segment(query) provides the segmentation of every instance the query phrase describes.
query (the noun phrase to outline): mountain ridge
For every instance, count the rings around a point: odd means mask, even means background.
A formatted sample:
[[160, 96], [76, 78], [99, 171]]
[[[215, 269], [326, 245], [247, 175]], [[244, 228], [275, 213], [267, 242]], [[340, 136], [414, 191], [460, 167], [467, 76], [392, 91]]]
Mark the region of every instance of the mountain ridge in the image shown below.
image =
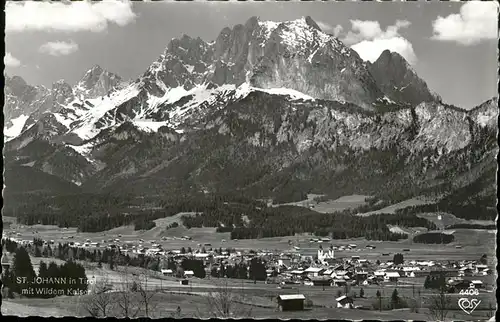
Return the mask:
[[[10, 93], [21, 93], [25, 98], [12, 97], [9, 107], [45, 109], [43, 113], [32, 113], [20, 133], [12, 136], [5, 146], [6, 161], [13, 168], [29, 164], [33, 171], [40, 171], [74, 184], [87, 191], [98, 192], [128, 191], [137, 194], [154, 194], [157, 190], [172, 193], [195, 191], [224, 192], [238, 191], [257, 198], [271, 197], [291, 200], [305, 193], [376, 193], [378, 188], [396, 194], [403, 190], [409, 197], [444, 186], [452, 190], [473, 182], [492, 167], [497, 146], [491, 141], [496, 134], [497, 99], [489, 100], [470, 111], [444, 104], [399, 54], [384, 51], [374, 64], [363, 62], [358, 54], [334, 37], [323, 32], [310, 16], [286, 22], [264, 22], [253, 16], [243, 24], [222, 29], [215, 41], [208, 42], [185, 35], [169, 42], [164, 51], [136, 80], [124, 84], [119, 76], [105, 71], [97, 65], [88, 70], [75, 86], [58, 81], [43, 97], [45, 105], [34, 104], [31, 86], [16, 79]], [[453, 175], [467, 178], [453, 186]], [[472, 169], [476, 169], [475, 175], [465, 175]]]

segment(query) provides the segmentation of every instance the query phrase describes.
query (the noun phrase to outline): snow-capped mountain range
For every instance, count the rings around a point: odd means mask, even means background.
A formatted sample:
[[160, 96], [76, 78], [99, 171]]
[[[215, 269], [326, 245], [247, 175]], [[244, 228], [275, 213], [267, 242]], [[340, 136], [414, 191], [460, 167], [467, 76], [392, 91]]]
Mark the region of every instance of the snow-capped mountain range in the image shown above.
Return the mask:
[[[125, 82], [118, 76], [97, 66], [87, 71], [79, 82], [72, 86], [63, 81], [56, 82], [51, 89], [26, 84], [20, 77], [6, 77], [4, 116], [6, 163], [35, 169], [90, 189], [110, 189], [126, 181], [145, 182], [148, 189], [170, 183], [177, 188], [184, 179], [200, 189], [220, 189], [221, 181], [230, 181], [243, 171], [252, 173], [242, 182], [233, 179], [230, 189], [259, 190], [264, 195], [283, 188], [283, 184], [272, 185], [272, 180], [293, 173], [296, 182], [312, 182], [319, 176], [332, 176], [321, 184], [326, 191], [344, 179], [341, 171], [379, 151], [393, 156], [389, 164], [372, 161], [371, 171], [393, 177], [387, 165], [413, 164], [401, 177], [427, 185], [449, 167], [442, 164], [451, 158], [463, 161], [467, 168], [492, 156], [496, 148], [492, 145], [471, 159], [469, 154], [496, 132], [497, 102], [496, 98], [471, 111], [445, 105], [399, 54], [385, 51], [374, 64], [363, 61], [358, 54], [336, 38], [323, 32], [310, 17], [286, 22], [268, 22], [252, 17], [245, 24], [223, 29], [215, 41], [208, 42], [185, 35], [178, 39], [172, 39], [160, 57], [136, 80]], [[354, 157], [357, 162], [346, 162]]]

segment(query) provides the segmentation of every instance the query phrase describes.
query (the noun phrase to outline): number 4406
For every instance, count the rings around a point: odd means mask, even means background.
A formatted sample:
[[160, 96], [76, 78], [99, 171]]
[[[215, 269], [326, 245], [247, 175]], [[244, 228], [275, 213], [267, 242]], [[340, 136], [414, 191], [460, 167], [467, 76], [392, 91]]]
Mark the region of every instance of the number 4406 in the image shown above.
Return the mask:
[[479, 290], [478, 289], [474, 289], [470, 288], [471, 289], [463, 289], [459, 291], [459, 294], [462, 295], [477, 295], [479, 294]]

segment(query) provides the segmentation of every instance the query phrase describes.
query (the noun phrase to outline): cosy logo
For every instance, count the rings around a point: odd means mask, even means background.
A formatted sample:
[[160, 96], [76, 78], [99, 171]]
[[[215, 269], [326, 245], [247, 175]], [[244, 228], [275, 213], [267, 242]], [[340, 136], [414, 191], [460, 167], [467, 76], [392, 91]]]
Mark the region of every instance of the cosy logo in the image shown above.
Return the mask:
[[468, 298], [461, 298], [458, 300], [458, 304], [459, 306], [465, 313], [470, 315], [477, 307], [481, 302], [482, 301], [477, 299], [473, 299], [469, 300]]

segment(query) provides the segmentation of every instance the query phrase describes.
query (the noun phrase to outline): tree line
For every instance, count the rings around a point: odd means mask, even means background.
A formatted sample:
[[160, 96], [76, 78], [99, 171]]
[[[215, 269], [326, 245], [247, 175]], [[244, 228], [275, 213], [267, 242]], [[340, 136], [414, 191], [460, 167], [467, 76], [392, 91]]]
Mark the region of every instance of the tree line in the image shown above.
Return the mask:
[[455, 238], [453, 234], [446, 234], [438, 232], [430, 232], [426, 233], [420, 234], [414, 237], [413, 238], [413, 242], [417, 243], [434, 244], [447, 244], [453, 242]]
[[[124, 225], [134, 224], [136, 230], [150, 229], [155, 227], [154, 220], [174, 215], [180, 212], [195, 212], [200, 214], [193, 216], [182, 216], [182, 222], [188, 229], [194, 227], [216, 227], [219, 232], [231, 232], [232, 239], [244, 239], [294, 235], [298, 233], [314, 233], [320, 236], [331, 236], [336, 239], [364, 237], [370, 240], [396, 240], [408, 238], [406, 234], [393, 233], [387, 228], [388, 224], [410, 227], [421, 226], [434, 229], [435, 225], [423, 218], [419, 218], [414, 214], [384, 214], [362, 217], [353, 215], [353, 211], [348, 209], [330, 214], [319, 213], [307, 208], [295, 206], [268, 207], [264, 202], [252, 200], [241, 196], [216, 194], [208, 195], [195, 193], [191, 195], [168, 196], [160, 200], [149, 200], [145, 202], [143, 199], [130, 197], [102, 196], [96, 199], [96, 205], [86, 208], [91, 198], [87, 196], [70, 198], [73, 202], [59, 198], [53, 198], [51, 206], [44, 200], [42, 209], [52, 209], [51, 212], [38, 212], [37, 208], [26, 208], [17, 215], [20, 223], [30, 225], [38, 223], [53, 224], [63, 227], [76, 226], [82, 232], [98, 232]], [[250, 222], [244, 222], [243, 215], [248, 218]], [[141, 200], [144, 204], [140, 207]]]
[[[217, 232], [231, 232], [231, 239], [248, 239], [283, 236], [289, 236], [298, 233], [313, 233], [318, 236], [330, 236], [335, 239], [342, 239], [364, 237], [370, 240], [396, 240], [408, 238], [406, 234], [393, 233], [386, 226], [390, 224], [405, 227], [425, 227], [429, 229], [436, 229], [436, 225], [424, 218], [420, 218], [413, 214], [398, 215], [392, 214], [380, 214], [364, 217], [351, 215], [349, 211], [338, 212], [331, 214], [318, 213], [307, 208], [292, 206], [280, 206], [259, 209], [255, 208], [248, 208], [246, 212], [241, 212], [246, 209], [234, 209], [228, 208], [224, 211], [204, 213], [202, 215], [181, 217], [185, 226], [192, 227], [217, 227]], [[241, 224], [241, 214], [245, 214], [251, 222]], [[233, 217], [237, 220], [232, 221]]]

